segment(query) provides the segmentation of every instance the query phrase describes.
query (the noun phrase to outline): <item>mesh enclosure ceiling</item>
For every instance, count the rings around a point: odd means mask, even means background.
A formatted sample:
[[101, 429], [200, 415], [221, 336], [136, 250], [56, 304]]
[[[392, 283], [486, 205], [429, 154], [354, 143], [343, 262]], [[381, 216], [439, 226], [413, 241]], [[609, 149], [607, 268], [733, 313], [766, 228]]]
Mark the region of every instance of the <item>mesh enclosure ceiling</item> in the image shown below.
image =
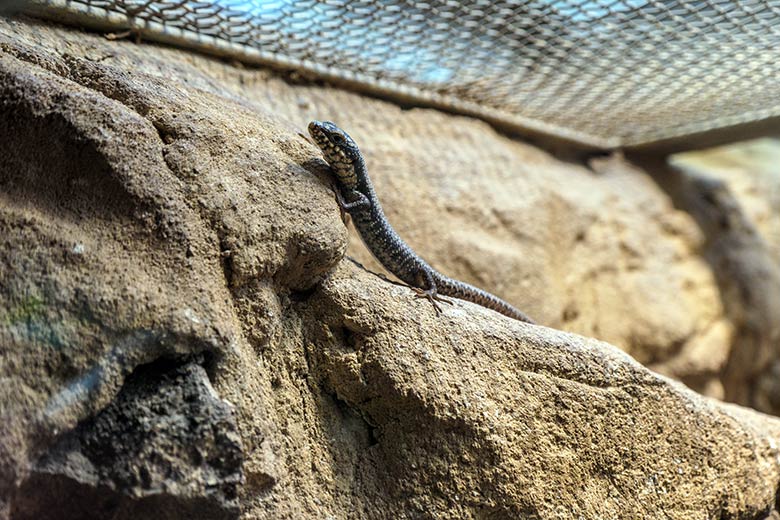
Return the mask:
[[454, 1], [346, 0], [36, 0], [30, 8], [38, 15], [106, 29], [134, 28], [146, 39], [187, 46], [249, 62], [300, 70], [365, 91], [413, 103], [428, 104], [486, 118], [514, 128], [549, 135], [601, 148], [642, 144], [747, 123], [772, 121], [780, 115], [780, 0], [721, 1], [579, 0]]

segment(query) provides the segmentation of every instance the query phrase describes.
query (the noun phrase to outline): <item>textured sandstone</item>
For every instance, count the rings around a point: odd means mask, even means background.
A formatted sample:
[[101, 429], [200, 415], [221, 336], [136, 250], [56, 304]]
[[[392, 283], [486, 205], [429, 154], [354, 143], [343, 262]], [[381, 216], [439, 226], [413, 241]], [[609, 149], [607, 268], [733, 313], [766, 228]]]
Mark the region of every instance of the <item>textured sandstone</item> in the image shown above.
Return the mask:
[[[674, 158], [683, 188], [677, 197], [697, 220], [706, 237], [703, 256], [711, 266], [721, 292], [726, 315], [734, 331], [720, 377], [724, 396], [728, 400], [751, 406], [776, 415], [780, 413], [780, 140], [764, 139], [732, 146], [682, 154]], [[668, 370], [671, 375], [680, 375], [679, 370]]]
[[[780, 420], [710, 400], [650, 371], [611, 345], [549, 328], [524, 325], [462, 301], [437, 318], [427, 303], [343, 258], [346, 250], [372, 270], [378, 268], [343, 225], [315, 147], [296, 134], [310, 118], [338, 120], [362, 144], [390, 219], [415, 248], [443, 272], [495, 291], [547, 325], [610, 340], [643, 362], [677, 363], [678, 376], [707, 374], [710, 389], [739, 329], [726, 312], [711, 264], [699, 254], [707, 236], [646, 174], [617, 157], [584, 166], [564, 163], [528, 145], [500, 136], [483, 123], [426, 110], [405, 111], [383, 102], [321, 87], [291, 85], [267, 72], [247, 70], [171, 49], [122, 42], [25, 20], [0, 20], [0, 497], [3, 514], [25, 519], [67, 507], [88, 517], [159, 515], [261, 518], [762, 518], [774, 508], [780, 475]], [[693, 361], [715, 351], [706, 368]]]

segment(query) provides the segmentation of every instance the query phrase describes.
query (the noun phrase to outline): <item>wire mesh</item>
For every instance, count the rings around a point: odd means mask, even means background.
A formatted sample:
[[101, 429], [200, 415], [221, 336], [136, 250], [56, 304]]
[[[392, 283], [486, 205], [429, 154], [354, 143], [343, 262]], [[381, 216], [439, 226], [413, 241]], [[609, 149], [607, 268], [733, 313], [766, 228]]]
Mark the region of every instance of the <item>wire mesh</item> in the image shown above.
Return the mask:
[[55, 18], [64, 11], [86, 24], [139, 29], [144, 37], [198, 48], [248, 61], [304, 70], [331, 80], [340, 80], [365, 90], [481, 116], [527, 131], [539, 132], [597, 147], [636, 145], [746, 123], [770, 120], [780, 115], [780, 0], [700, 1], [605, 0], [426, 0], [36, 0], [36, 12]]

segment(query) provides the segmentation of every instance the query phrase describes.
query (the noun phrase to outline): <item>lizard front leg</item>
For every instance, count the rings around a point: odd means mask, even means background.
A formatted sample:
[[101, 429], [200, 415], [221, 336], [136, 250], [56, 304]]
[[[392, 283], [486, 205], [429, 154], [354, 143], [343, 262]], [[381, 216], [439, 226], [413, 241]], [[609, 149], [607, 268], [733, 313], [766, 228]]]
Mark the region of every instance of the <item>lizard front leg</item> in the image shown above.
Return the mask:
[[336, 193], [336, 199], [341, 209], [345, 211], [348, 211], [366, 206], [370, 206], [370, 200], [362, 193], [360, 191], [354, 190], [347, 192], [354, 200], [350, 202], [343, 198], [341, 192], [337, 190]]
[[346, 215], [352, 210], [366, 206], [370, 206], [370, 200], [362, 192], [355, 190], [351, 190], [347, 192], [353, 200], [350, 202], [345, 199], [337, 185], [334, 183], [331, 187], [335, 194], [336, 200], [340, 210], [342, 221], [347, 224]]

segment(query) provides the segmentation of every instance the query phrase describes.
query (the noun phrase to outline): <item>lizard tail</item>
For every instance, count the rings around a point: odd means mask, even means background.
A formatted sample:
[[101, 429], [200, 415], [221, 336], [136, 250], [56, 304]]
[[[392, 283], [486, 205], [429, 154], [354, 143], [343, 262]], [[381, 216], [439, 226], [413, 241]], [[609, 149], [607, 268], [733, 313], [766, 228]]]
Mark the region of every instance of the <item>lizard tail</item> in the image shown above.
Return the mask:
[[448, 278], [443, 276], [438, 276], [435, 280], [436, 287], [438, 294], [452, 297], [472, 302], [523, 322], [536, 324], [531, 318], [521, 311], [507, 302], [483, 290], [460, 281]]

